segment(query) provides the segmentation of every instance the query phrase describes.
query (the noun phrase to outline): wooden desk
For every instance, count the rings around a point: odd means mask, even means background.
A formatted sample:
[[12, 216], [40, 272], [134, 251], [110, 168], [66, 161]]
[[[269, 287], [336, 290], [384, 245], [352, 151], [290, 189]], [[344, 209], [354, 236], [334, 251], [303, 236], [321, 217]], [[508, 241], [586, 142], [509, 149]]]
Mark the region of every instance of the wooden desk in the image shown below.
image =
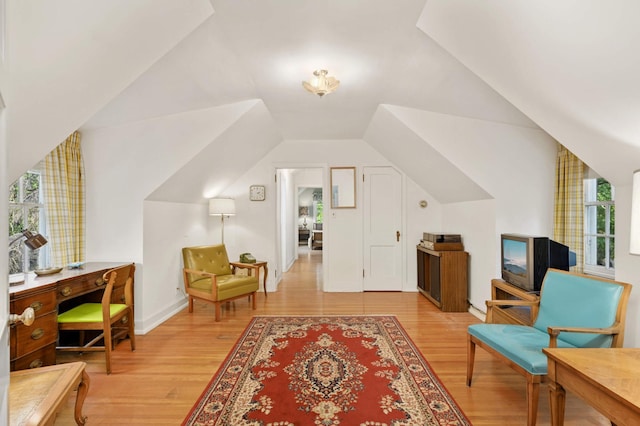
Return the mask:
[[267, 290], [266, 285], [268, 274], [268, 266], [266, 261], [257, 261], [255, 262], [250, 264], [238, 262], [232, 262], [234, 263], [243, 265], [254, 266], [258, 266], [258, 282], [260, 279], [260, 271], [259, 273], [260, 268], [264, 269], [263, 283], [263, 287], [265, 296], [267, 296]]
[[9, 398], [10, 425], [53, 425], [56, 419], [56, 415], [60, 412], [73, 390], [77, 389], [74, 417], [77, 424], [84, 425], [87, 419], [82, 414], [82, 407], [88, 391], [90, 381], [85, 369], [86, 364], [82, 362], [75, 362], [65, 364], [19, 371], [10, 373]]
[[[33, 273], [26, 274], [24, 283], [10, 287], [10, 313], [20, 314], [28, 307], [33, 307], [36, 317], [34, 323], [28, 327], [23, 324], [15, 324], [10, 327], [10, 367], [12, 371], [56, 364], [56, 343], [58, 336], [57, 314], [59, 309], [63, 309], [76, 305], [75, 298], [93, 298], [99, 302], [105, 282], [102, 277], [104, 273], [115, 267], [123, 265], [123, 263], [97, 262], [85, 263], [80, 269], [63, 269], [60, 273], [43, 276], [38, 276]], [[114, 295], [114, 302], [124, 295]]]
[[544, 348], [544, 352], [548, 358], [548, 375], [552, 426], [564, 425], [565, 389], [577, 395], [611, 420], [612, 424], [619, 425], [640, 425], [640, 348], [573, 349], [561, 348]]

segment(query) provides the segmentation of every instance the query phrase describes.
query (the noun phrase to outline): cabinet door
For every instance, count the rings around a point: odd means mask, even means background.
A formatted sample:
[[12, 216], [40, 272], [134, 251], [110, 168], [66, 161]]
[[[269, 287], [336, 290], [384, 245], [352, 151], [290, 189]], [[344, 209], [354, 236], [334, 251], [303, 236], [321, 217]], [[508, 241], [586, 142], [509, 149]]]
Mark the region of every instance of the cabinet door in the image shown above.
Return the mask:
[[428, 256], [423, 252], [417, 249], [417, 284], [418, 288], [424, 291], [428, 291], [425, 280], [425, 271], [427, 268], [424, 262], [428, 262]]
[[440, 262], [440, 256], [428, 256], [429, 262], [429, 276], [430, 288], [429, 292], [432, 298], [441, 303], [441, 285]]

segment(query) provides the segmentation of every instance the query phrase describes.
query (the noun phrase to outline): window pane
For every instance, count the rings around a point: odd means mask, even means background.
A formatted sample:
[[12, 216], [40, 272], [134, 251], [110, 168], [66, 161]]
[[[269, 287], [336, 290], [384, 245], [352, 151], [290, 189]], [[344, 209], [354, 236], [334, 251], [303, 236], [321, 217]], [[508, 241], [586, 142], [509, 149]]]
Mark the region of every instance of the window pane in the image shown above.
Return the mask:
[[597, 265], [604, 266], [606, 266], [606, 258], [605, 260], [606, 253], [605, 238], [603, 237], [597, 237]]
[[28, 229], [35, 233], [40, 232], [40, 207], [36, 206], [28, 209], [27, 224]]
[[9, 252], [9, 274], [14, 274], [23, 272], [23, 256], [24, 244], [15, 244], [10, 247]]
[[612, 188], [609, 182], [602, 178], [597, 178], [597, 201], [608, 201], [612, 200]]
[[611, 205], [610, 208], [610, 232], [609, 230], [610, 235], [615, 235], [615, 205]]
[[22, 181], [23, 183], [23, 194], [24, 198], [23, 202], [32, 203], [39, 203], [39, 174], [33, 173], [26, 173], [23, 177]]
[[609, 255], [609, 260], [610, 266], [611, 268], [615, 268], [615, 240], [614, 238], [610, 238]]
[[597, 208], [597, 233], [599, 234], [603, 234], [605, 233], [607, 228], [606, 215], [607, 210], [606, 206], [602, 205], [598, 205]]
[[22, 209], [22, 207], [18, 206], [9, 206], [9, 238], [20, 233], [25, 229], [24, 219]]
[[10, 186], [9, 191], [9, 202], [12, 203], [16, 203], [20, 201], [19, 198], [19, 189], [18, 182], [20, 181], [16, 181]]

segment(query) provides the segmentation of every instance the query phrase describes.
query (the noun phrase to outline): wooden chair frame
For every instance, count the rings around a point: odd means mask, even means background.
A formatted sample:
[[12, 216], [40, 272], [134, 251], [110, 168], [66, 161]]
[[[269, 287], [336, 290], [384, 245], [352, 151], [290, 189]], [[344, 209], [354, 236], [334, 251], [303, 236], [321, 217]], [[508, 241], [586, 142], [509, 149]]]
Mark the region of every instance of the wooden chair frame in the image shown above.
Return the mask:
[[[111, 373], [111, 353], [115, 347], [116, 339], [129, 337], [131, 350], [135, 352], [135, 337], [133, 287], [135, 268], [135, 264], [131, 264], [109, 270], [103, 276], [106, 286], [101, 300], [102, 322], [78, 322], [58, 323], [58, 330], [63, 331], [74, 330], [80, 332], [80, 346], [60, 346], [55, 349], [59, 351], [86, 352], [105, 351], [107, 375]], [[110, 307], [114, 290], [122, 290], [123, 290], [125, 308], [114, 315], [110, 315]], [[84, 343], [84, 331], [100, 331], [100, 334], [87, 343]], [[97, 345], [100, 340], [104, 340], [104, 346]]]
[[[527, 425], [532, 426], [536, 425], [540, 384], [546, 382], [547, 375], [534, 375], [481, 340], [468, 333], [467, 346], [467, 373], [466, 378], [467, 386], [471, 386], [474, 367], [475, 351], [477, 345], [507, 365], [519, 374], [525, 377], [527, 384], [526, 392], [527, 404]], [[602, 279], [600, 280], [624, 287], [618, 304], [614, 323], [610, 327], [602, 328], [591, 328], [552, 326], [546, 328], [550, 338], [549, 347], [556, 348], [558, 336], [563, 332], [600, 334], [612, 336], [611, 347], [617, 348], [623, 346], [624, 338], [624, 329], [627, 306], [632, 286], [626, 283]], [[490, 323], [493, 317], [491, 309], [495, 306], [530, 306], [535, 314], [534, 323], [539, 311], [540, 298], [536, 301], [512, 300], [496, 300], [486, 301], [487, 309], [486, 322]], [[597, 277], [580, 274], [573, 274], [599, 280]]]
[[[193, 310], [194, 298], [196, 298], [213, 303], [215, 307], [215, 322], [221, 321], [221, 307], [222, 303], [228, 302], [239, 298], [248, 297], [252, 304], [252, 309], [256, 310], [256, 296], [257, 290], [253, 292], [236, 296], [236, 297], [218, 300], [217, 274], [207, 272], [193, 269], [189, 269], [183, 268], [183, 278], [185, 290], [189, 297], [188, 306], [188, 312], [192, 314]], [[212, 288], [210, 293], [205, 291], [189, 287], [189, 274], [193, 274], [212, 279]], [[234, 269], [248, 269], [253, 276], [258, 276], [260, 267], [255, 265], [241, 264], [233, 262], [228, 263]]]

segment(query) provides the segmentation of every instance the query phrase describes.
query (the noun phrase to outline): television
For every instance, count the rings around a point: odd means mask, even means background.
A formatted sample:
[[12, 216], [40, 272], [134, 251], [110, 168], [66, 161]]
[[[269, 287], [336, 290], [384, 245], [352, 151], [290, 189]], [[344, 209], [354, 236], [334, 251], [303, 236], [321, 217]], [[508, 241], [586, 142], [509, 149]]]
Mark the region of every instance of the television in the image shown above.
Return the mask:
[[547, 269], [554, 268], [568, 271], [570, 266], [576, 262], [571, 260], [571, 253], [568, 246], [557, 242], [549, 238], [515, 234], [501, 234], [501, 274], [503, 280], [526, 291], [539, 292]]

